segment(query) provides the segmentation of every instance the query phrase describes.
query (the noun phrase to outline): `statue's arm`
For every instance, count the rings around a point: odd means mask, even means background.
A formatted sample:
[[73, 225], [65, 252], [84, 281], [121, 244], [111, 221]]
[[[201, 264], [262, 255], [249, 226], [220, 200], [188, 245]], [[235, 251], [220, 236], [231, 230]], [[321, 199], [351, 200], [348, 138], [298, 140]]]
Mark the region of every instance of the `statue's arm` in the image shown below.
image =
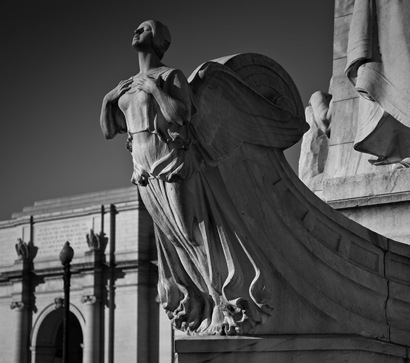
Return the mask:
[[117, 133], [122, 133], [127, 131], [125, 116], [119, 108], [118, 103], [119, 98], [127, 91], [129, 90], [133, 79], [130, 79], [125, 81], [121, 81], [118, 86], [111, 91], [105, 96], [103, 100], [100, 118], [100, 125], [103, 133], [106, 138], [109, 139], [113, 138]]
[[183, 125], [190, 121], [191, 115], [191, 97], [189, 85], [181, 71], [173, 71], [169, 76], [163, 89], [149, 77], [143, 77], [140, 82], [139, 87], [146, 92], [151, 94], [156, 101], [164, 117], [168, 122]]

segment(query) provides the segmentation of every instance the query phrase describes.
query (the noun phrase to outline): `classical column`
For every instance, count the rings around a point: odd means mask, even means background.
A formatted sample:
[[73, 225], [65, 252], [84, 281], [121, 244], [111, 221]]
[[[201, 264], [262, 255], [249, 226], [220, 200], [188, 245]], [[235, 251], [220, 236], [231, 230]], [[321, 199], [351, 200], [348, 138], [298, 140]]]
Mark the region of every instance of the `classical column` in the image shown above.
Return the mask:
[[157, 293], [157, 267], [148, 262], [142, 263], [140, 260], [138, 268], [138, 283], [137, 306], [137, 361], [155, 363], [159, 363], [159, 305], [156, 301]]
[[104, 274], [105, 268], [104, 263], [105, 259], [104, 252], [108, 241], [103, 232], [96, 235], [92, 229], [86, 238], [89, 249], [84, 255], [88, 277], [90, 282], [89, 286], [85, 287], [81, 301], [84, 305], [85, 320], [84, 347], [83, 363], [98, 363], [104, 361], [104, 342], [103, 338], [104, 324], [104, 307], [103, 302], [105, 291], [105, 281]]
[[101, 341], [101, 333], [100, 335], [101, 327], [101, 323], [100, 319], [101, 311], [101, 305], [96, 296], [92, 295], [87, 295], [82, 297], [82, 302], [85, 306], [84, 310], [85, 314], [86, 326], [84, 336], [84, 350], [83, 363], [96, 363], [101, 361]]
[[12, 301], [10, 307], [16, 314], [16, 322], [15, 353], [13, 362], [18, 363], [30, 363], [30, 337], [32, 321], [32, 314], [34, 301], [33, 298], [34, 289], [33, 260], [36, 254], [37, 249], [30, 240], [28, 243], [19, 238], [15, 246], [16, 253], [18, 258], [14, 263], [13, 271], [9, 273], [10, 280], [13, 284], [13, 290]]
[[29, 323], [30, 319], [29, 314], [30, 313], [28, 307], [21, 301], [13, 301], [9, 307], [15, 312], [16, 316], [15, 346], [15, 351], [14, 358], [13, 362], [18, 363], [29, 363], [29, 344], [30, 330]]

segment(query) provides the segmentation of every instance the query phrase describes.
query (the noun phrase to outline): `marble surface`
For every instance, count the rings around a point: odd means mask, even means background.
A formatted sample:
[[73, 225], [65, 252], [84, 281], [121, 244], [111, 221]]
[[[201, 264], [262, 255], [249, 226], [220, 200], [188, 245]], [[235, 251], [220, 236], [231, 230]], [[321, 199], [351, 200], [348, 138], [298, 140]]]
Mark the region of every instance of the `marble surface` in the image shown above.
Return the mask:
[[[376, 166], [372, 165], [367, 161], [370, 159], [376, 159], [376, 157], [368, 154], [356, 152], [353, 148], [359, 124], [363, 121], [363, 115], [359, 115], [359, 94], [346, 76], [347, 56], [349, 37], [355, 2], [354, 0], [335, 0], [333, 67], [332, 89], [333, 101], [332, 134], [330, 140], [330, 144], [327, 161], [324, 172], [323, 180], [343, 177], [347, 177], [364, 174], [375, 174], [379, 173], [383, 174], [391, 170], [391, 166]], [[330, 195], [337, 190], [333, 188], [323, 191], [326, 200], [331, 201], [337, 199], [348, 198], [348, 195], [343, 195], [342, 191], [338, 190], [338, 195]], [[342, 189], [347, 191], [348, 188]], [[324, 189], [327, 188], [325, 184]]]
[[400, 169], [398, 170], [392, 170], [382, 173], [371, 173], [355, 175], [344, 177], [336, 177], [327, 179], [324, 183], [324, 196], [327, 202], [331, 202], [354, 199], [361, 198], [370, 198], [375, 199], [378, 197], [389, 195], [392, 197], [397, 194], [410, 193], [409, 187], [410, 169]]
[[[387, 2], [379, 1], [356, 0], [348, 34], [347, 61], [345, 72], [346, 76], [352, 84], [360, 97], [358, 125], [355, 138], [355, 149], [363, 153], [372, 154], [372, 162], [382, 165], [397, 163], [410, 156], [410, 79], [408, 70], [410, 66], [410, 58], [409, 53], [403, 50], [408, 49], [410, 38], [410, 28], [408, 21], [410, 14], [410, 2], [393, 0]], [[343, 42], [345, 34], [340, 33], [335, 36]]]
[[410, 227], [407, 222], [410, 217], [409, 197], [410, 191], [409, 172], [404, 170], [393, 170], [391, 165], [377, 166], [370, 164], [367, 160], [376, 158], [368, 154], [360, 153], [354, 150], [354, 145], [359, 119], [359, 96], [345, 74], [348, 37], [353, 11], [354, 1], [336, 0], [335, 6], [334, 48], [333, 61], [333, 84], [332, 88], [333, 100], [332, 130], [326, 164], [323, 171], [321, 196], [326, 202], [353, 220], [376, 232], [405, 243], [410, 243]]
[[175, 342], [175, 348], [178, 358], [177, 363], [197, 363], [201, 362], [224, 363], [243, 363], [256, 362], [263, 363], [280, 362], [305, 363], [309, 362], [316, 363], [340, 363], [344, 362], [355, 363], [376, 363], [405, 362], [410, 353], [409, 349], [401, 346], [356, 336], [332, 335], [325, 336], [317, 335], [278, 335], [274, 336], [234, 337], [190, 337], [178, 338]]

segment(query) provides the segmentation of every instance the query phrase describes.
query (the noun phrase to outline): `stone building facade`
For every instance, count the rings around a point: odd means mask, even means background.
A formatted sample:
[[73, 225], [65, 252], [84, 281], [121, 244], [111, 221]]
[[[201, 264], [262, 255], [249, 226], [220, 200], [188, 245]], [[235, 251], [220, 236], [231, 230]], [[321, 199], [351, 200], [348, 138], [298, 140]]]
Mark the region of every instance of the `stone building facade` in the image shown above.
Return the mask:
[[70, 362], [94, 363], [99, 362], [151, 362], [170, 363], [172, 359], [172, 330], [168, 319], [157, 302], [157, 272], [155, 244], [151, 219], [138, 197], [137, 189], [133, 187], [122, 189], [38, 202], [19, 213], [15, 213], [10, 220], [0, 222], [0, 243], [2, 247], [0, 258], [0, 306], [1, 326], [0, 350], [8, 362], [23, 363], [52, 363], [61, 361], [63, 332], [63, 270], [58, 254], [68, 240], [75, 251], [71, 267], [70, 320]]

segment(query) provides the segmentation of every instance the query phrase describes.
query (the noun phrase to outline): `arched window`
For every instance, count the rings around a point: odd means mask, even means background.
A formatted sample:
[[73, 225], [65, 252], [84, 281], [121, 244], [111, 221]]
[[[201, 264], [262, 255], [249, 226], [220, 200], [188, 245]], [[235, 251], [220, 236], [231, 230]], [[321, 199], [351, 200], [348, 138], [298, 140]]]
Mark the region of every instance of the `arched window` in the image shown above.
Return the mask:
[[[63, 308], [55, 309], [52, 305], [44, 310], [37, 320], [33, 328], [32, 341], [32, 363], [57, 363], [62, 362], [63, 332]], [[83, 332], [82, 325], [77, 315], [70, 310], [69, 321], [69, 363], [82, 363]], [[83, 317], [80, 314], [80, 319]]]

